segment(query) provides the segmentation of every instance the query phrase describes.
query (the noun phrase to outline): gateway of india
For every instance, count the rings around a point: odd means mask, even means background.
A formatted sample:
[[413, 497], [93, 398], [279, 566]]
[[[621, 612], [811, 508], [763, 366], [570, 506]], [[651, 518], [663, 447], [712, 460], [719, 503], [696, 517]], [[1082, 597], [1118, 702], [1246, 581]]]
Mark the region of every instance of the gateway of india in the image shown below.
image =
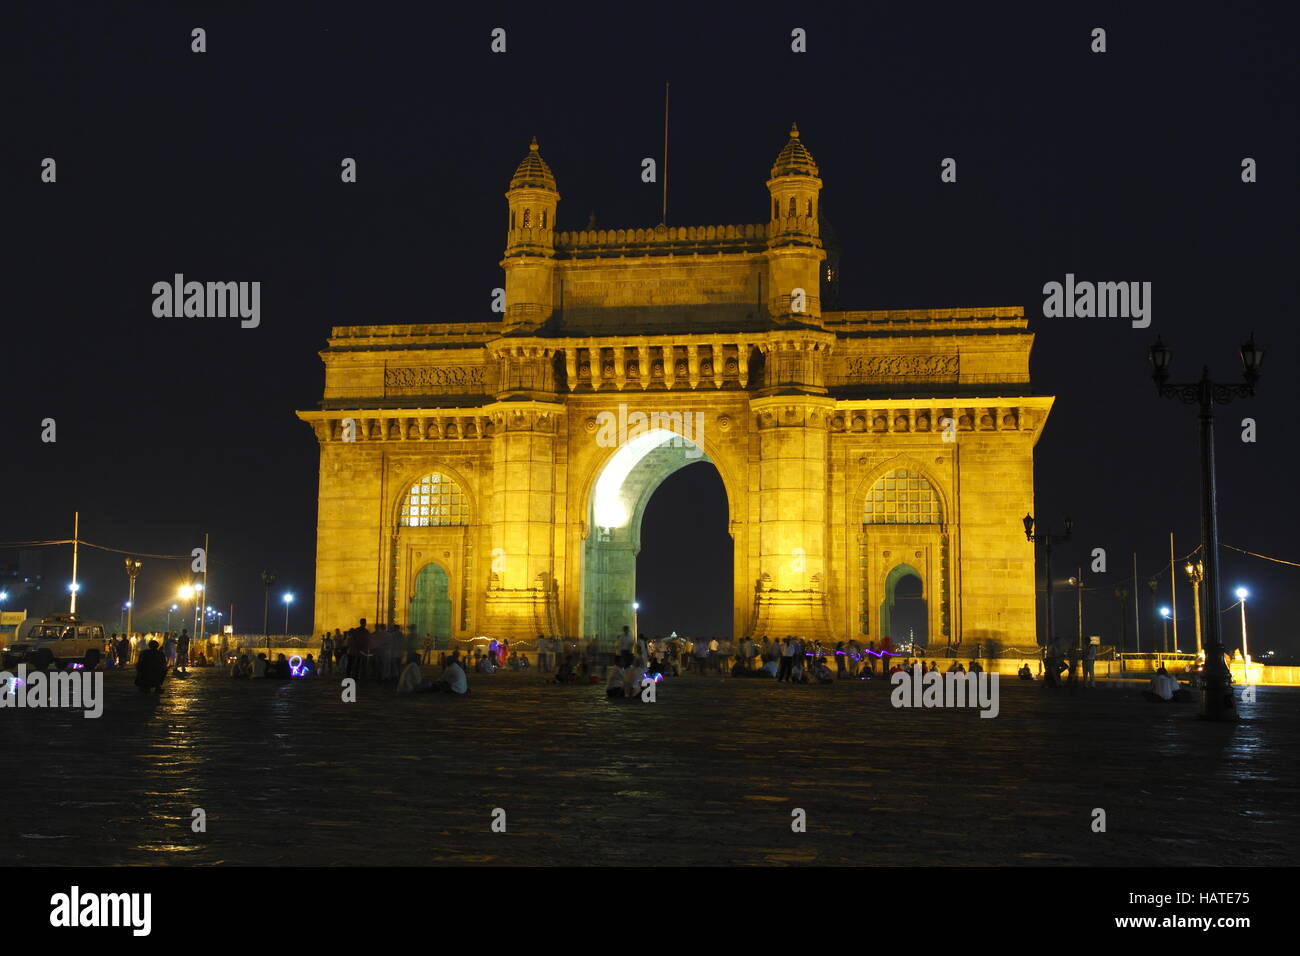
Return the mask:
[[635, 623], [636, 563], [645, 506], [663, 479], [690, 463], [709, 462], [722, 478], [733, 544], [733, 637], [798, 635], [821, 641], [903, 639], [890, 625], [898, 582], [916, 577], [925, 603], [929, 645], [983, 642], [986, 646], [1036, 644], [1035, 554], [1021, 520], [1033, 507], [1033, 451], [1054, 399], [1032, 394], [1028, 365], [1033, 338], [1021, 307], [837, 311], [838, 255], [819, 216], [820, 170], [794, 127], [771, 169], [766, 223], [557, 231], [558, 183], [534, 141], [508, 184], [503, 309], [498, 321], [335, 327], [324, 351], [325, 387], [320, 409], [299, 412], [321, 445], [314, 631], [348, 627], [363, 617], [446, 639], [559, 637], [611, 639]]

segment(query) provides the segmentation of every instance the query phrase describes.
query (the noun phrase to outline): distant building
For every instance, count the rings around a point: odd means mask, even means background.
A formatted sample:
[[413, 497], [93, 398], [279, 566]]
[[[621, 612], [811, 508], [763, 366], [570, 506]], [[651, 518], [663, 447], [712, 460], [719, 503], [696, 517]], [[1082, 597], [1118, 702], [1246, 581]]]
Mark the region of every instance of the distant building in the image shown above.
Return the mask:
[[766, 223], [557, 231], [558, 186], [535, 141], [508, 184], [503, 315], [499, 321], [341, 326], [334, 328], [324, 353], [326, 388], [319, 410], [299, 412], [321, 442], [315, 632], [371, 618], [443, 637], [615, 636], [634, 621], [635, 563], [645, 505], [664, 477], [698, 460], [714, 465], [726, 490], [734, 549], [732, 601], [735, 634], [876, 639], [890, 633], [896, 584], [909, 575], [921, 580], [931, 645], [943, 639], [1035, 644], [1035, 564], [1020, 518], [1033, 510], [1033, 451], [1054, 400], [1033, 393], [1028, 373], [1032, 336], [1020, 306], [865, 312], [824, 309], [838, 286], [840, 264], [823, 248], [819, 169], [795, 128], [771, 169]]

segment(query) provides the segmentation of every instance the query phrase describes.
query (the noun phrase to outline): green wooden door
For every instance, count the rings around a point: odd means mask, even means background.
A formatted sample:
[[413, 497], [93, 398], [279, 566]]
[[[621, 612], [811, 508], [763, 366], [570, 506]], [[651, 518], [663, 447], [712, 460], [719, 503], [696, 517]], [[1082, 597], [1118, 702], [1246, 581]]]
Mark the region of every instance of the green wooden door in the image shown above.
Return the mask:
[[452, 631], [452, 609], [447, 572], [438, 564], [430, 564], [420, 571], [415, 584], [415, 596], [410, 608], [409, 625], [415, 632], [421, 645], [426, 634], [433, 638], [435, 648], [447, 648]]

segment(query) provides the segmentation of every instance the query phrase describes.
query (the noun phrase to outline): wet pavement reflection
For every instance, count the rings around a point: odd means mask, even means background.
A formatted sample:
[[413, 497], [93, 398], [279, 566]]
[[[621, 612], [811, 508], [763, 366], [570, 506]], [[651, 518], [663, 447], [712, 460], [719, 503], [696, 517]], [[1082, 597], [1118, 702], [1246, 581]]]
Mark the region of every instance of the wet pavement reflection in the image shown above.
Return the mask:
[[[884, 681], [794, 687], [747, 679], [681, 677], [659, 686], [657, 702], [608, 701], [601, 686], [558, 687], [521, 672], [475, 677], [465, 700], [436, 694], [397, 695], [392, 685], [361, 682], [356, 703], [342, 703], [338, 680], [234, 681], [213, 670], [195, 670], [189, 680], [170, 680], [160, 699], [138, 694], [129, 674], [108, 673], [103, 718], [86, 720], [79, 711], [5, 709], [0, 715], [7, 756], [2, 862], [27, 865], [866, 864], [1296, 865], [1300, 798], [1300, 688], [1261, 688], [1233, 726], [1199, 721], [1195, 705], [1148, 705], [1131, 686], [1047, 692], [1036, 683], [1001, 682], [1001, 715], [981, 720], [976, 710], [893, 709]], [[791, 832], [791, 811], [806, 810], [807, 832]], [[190, 830], [194, 807], [206, 811], [206, 833]], [[1092, 832], [1093, 808], [1106, 810], [1106, 833]], [[505, 810], [506, 833], [490, 829], [495, 808]]]

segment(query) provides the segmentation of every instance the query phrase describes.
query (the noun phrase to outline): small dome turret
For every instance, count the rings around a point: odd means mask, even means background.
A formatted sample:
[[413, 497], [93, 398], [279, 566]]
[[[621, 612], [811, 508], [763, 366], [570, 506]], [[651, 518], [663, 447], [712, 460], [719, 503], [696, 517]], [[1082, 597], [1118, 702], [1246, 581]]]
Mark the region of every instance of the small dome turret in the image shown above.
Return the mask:
[[820, 173], [811, 154], [801, 141], [797, 125], [792, 123], [789, 140], [778, 156], [771, 170], [771, 178], [787, 176], [804, 176], [817, 177]]
[[529, 148], [529, 152], [519, 164], [510, 182], [510, 189], [535, 188], [557, 191], [556, 179], [545, 160], [541, 157], [536, 137], [533, 137]]

